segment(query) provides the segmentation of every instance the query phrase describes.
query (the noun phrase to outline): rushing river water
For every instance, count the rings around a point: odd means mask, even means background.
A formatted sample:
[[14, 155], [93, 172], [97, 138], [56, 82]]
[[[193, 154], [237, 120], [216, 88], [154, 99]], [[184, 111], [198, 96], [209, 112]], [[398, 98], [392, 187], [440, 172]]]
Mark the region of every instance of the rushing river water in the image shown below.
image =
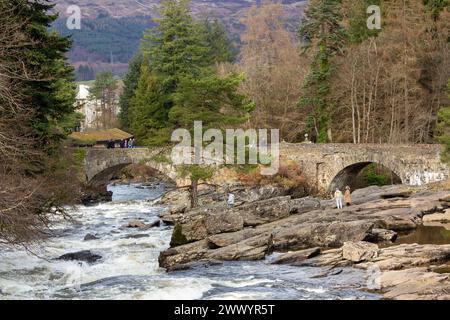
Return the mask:
[[[254, 262], [234, 262], [221, 265], [171, 273], [167, 273], [158, 266], [158, 254], [169, 246], [172, 228], [163, 226], [145, 231], [119, 228], [132, 219], [140, 219], [148, 223], [155, 221], [164, 208], [154, 204], [152, 200], [162, 196], [165, 187], [161, 185], [149, 188], [135, 186], [111, 186], [110, 190], [114, 192], [113, 202], [90, 207], [80, 206], [70, 210], [76, 220], [75, 224], [63, 221], [54, 224], [55, 236], [39, 248], [33, 248], [33, 255], [24, 250], [0, 248], [0, 299], [377, 299], [378, 296], [365, 291], [365, 272], [353, 269], [344, 269], [340, 274], [326, 277], [316, 277], [324, 273], [324, 269], [271, 265], [268, 261]], [[95, 253], [101, 255], [102, 259], [93, 264], [73, 261], [62, 261], [54, 259], [64, 254], [88, 249]], [[86, 234], [95, 234], [100, 239], [91, 241], [83, 241]]]

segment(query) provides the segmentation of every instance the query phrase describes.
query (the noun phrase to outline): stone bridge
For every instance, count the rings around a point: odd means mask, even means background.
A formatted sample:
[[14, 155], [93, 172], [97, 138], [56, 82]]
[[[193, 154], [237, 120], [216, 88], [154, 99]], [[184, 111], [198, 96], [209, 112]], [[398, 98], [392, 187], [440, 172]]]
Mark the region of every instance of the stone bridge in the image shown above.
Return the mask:
[[179, 178], [175, 168], [170, 163], [170, 162], [163, 159], [168, 152], [164, 152], [164, 149], [158, 148], [145, 148], [123, 149], [115, 149], [93, 148], [88, 150], [86, 157], [84, 161], [85, 167], [85, 172], [87, 180], [90, 184], [97, 185], [107, 184], [116, 172], [131, 164], [145, 164], [155, 169], [169, 178], [179, 185], [184, 183]]
[[[330, 190], [336, 187], [342, 187], [349, 184], [363, 168], [372, 163], [380, 164], [392, 171], [403, 184], [417, 186], [445, 180], [449, 175], [449, 170], [446, 164], [442, 163], [440, 159], [441, 145], [399, 145], [377, 144], [293, 144], [281, 143], [280, 148], [281, 160], [292, 160], [299, 164], [309, 181], [314, 184], [317, 189], [323, 191]], [[187, 180], [181, 181], [178, 177], [175, 169], [168, 161], [161, 161], [162, 154], [170, 154], [159, 149], [135, 148], [137, 149], [89, 149], [85, 161], [85, 165], [87, 180], [92, 183], [106, 183], [116, 171], [132, 163], [144, 163], [152, 167], [173, 180], [179, 185], [184, 185]]]

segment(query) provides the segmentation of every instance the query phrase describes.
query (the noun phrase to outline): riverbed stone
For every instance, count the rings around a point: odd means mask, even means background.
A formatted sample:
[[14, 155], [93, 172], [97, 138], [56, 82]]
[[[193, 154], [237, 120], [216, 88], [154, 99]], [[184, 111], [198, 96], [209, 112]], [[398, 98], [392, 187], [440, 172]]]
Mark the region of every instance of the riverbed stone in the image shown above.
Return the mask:
[[306, 260], [317, 256], [321, 254], [321, 249], [318, 247], [314, 248], [297, 251], [291, 252], [289, 252], [281, 255], [274, 259], [271, 263], [274, 264], [284, 264], [297, 265], [297, 264]]
[[423, 222], [441, 222], [445, 223], [446, 222], [450, 222], [450, 209], [446, 209], [443, 213], [437, 213], [426, 215], [423, 218]]
[[347, 242], [343, 244], [342, 251], [342, 255], [343, 259], [351, 261], [357, 263], [365, 261], [371, 261], [372, 259], [377, 257], [378, 253], [378, 245], [367, 242], [361, 241], [359, 242]]
[[141, 229], [146, 228], [146, 224], [142, 221], [135, 219], [128, 221], [128, 224], [124, 225], [124, 227], [129, 228], [139, 228]]
[[93, 253], [89, 250], [85, 250], [81, 251], [70, 253], [65, 254], [57, 258], [57, 260], [72, 261], [81, 261], [89, 263], [94, 263], [102, 258], [102, 256]]
[[365, 240], [372, 242], [378, 243], [379, 242], [393, 242], [397, 239], [398, 235], [398, 233], [392, 230], [383, 229], [379, 228], [373, 228], [369, 235]]
[[98, 237], [94, 235], [89, 233], [90, 234], [86, 234], [85, 238], [84, 236], [84, 241], [89, 241], [96, 240], [100, 239]]

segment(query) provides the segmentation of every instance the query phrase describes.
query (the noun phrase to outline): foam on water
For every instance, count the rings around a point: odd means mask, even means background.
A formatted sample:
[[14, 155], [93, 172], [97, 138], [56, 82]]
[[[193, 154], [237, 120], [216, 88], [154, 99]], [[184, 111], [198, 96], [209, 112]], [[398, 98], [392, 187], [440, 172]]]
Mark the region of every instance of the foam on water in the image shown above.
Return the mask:
[[[170, 273], [166, 273], [158, 264], [159, 253], [169, 247], [172, 229], [166, 226], [143, 231], [121, 227], [132, 219], [139, 219], [146, 223], [155, 222], [163, 208], [151, 201], [160, 197], [164, 190], [162, 186], [146, 189], [132, 185], [109, 187], [114, 193], [113, 202], [89, 207], [79, 206], [69, 210], [76, 223], [56, 220], [53, 228], [55, 235], [41, 247], [33, 248], [34, 255], [24, 250], [17, 250], [2, 248], [0, 252], [0, 299], [216, 299], [343, 299], [347, 298], [372, 299], [378, 297], [361, 290], [364, 279], [361, 271], [347, 270], [339, 275], [327, 278], [317, 279], [312, 277], [324, 271], [318, 269], [271, 265], [269, 261], [253, 262], [230, 262], [222, 265]], [[75, 261], [54, 260], [65, 253], [88, 250], [103, 257], [94, 264]], [[83, 241], [87, 233], [96, 235], [100, 240]], [[137, 234], [147, 236], [139, 239], [128, 237]]]

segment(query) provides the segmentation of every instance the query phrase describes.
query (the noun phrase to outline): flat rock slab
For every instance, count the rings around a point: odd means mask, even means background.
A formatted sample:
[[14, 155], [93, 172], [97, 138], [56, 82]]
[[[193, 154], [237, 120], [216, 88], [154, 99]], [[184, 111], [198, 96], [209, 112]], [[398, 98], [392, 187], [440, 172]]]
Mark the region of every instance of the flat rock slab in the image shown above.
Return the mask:
[[310, 249], [309, 249], [292, 252], [289, 252], [281, 255], [275, 259], [270, 263], [274, 264], [288, 264], [295, 265], [306, 260], [317, 256], [321, 254], [321, 249], [318, 247]]

